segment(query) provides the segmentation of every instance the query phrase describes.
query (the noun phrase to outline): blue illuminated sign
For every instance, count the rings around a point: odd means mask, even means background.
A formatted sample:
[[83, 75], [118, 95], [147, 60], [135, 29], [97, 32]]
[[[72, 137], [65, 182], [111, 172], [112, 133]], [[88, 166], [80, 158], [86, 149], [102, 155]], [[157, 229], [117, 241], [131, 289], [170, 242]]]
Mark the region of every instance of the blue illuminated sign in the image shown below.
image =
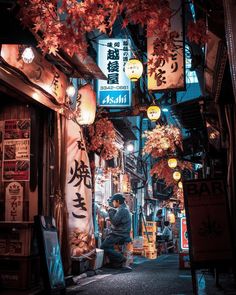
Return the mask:
[[98, 58], [98, 65], [106, 76], [108, 80], [98, 80], [97, 103], [99, 106], [112, 108], [129, 107], [131, 106], [132, 95], [131, 90], [131, 84], [130, 79], [126, 76], [125, 71], [125, 66], [126, 62], [130, 59], [131, 54], [130, 47], [130, 40], [126, 39], [99, 39]]

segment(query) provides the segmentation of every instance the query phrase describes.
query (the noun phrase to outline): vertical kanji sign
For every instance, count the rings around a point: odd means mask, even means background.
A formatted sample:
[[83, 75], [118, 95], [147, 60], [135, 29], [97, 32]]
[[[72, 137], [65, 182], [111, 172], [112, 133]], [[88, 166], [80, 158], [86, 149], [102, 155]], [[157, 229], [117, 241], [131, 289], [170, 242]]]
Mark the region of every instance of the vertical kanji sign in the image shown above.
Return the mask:
[[130, 44], [130, 40], [126, 39], [100, 39], [98, 47], [98, 64], [102, 71], [107, 76], [107, 80], [98, 80], [98, 105], [104, 107], [124, 107], [131, 106], [131, 82], [125, 73], [125, 65], [131, 56]]
[[92, 184], [89, 160], [86, 149], [81, 127], [71, 120], [67, 120], [67, 154], [66, 183], [65, 189], [67, 206], [69, 214], [69, 228], [70, 236], [71, 256], [80, 256], [94, 250], [94, 233], [92, 217]]
[[[159, 67], [154, 67], [154, 63], [148, 62], [148, 89], [156, 91], [175, 90], [185, 90], [185, 50], [184, 45], [183, 22], [182, 0], [170, 0], [170, 6], [173, 11], [173, 15], [171, 19], [171, 26], [169, 32], [174, 31], [178, 33], [179, 37], [175, 41], [175, 46], [176, 48], [172, 50], [171, 55], [168, 61], [163, 59], [159, 63]], [[153, 60], [159, 57], [152, 55], [153, 51], [153, 41], [159, 36], [154, 36], [147, 39], [147, 53], [148, 61]]]
[[181, 250], [187, 250], [189, 249], [188, 240], [188, 235], [187, 228], [186, 217], [182, 217], [180, 220], [180, 224], [181, 240]]

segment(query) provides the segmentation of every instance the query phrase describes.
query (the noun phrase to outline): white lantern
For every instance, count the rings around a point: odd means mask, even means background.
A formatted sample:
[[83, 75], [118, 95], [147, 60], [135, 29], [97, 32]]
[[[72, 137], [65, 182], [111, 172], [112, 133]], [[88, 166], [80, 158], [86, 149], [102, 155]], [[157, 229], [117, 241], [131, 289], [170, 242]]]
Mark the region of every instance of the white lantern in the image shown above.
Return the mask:
[[179, 181], [181, 178], [181, 173], [179, 171], [175, 171], [173, 174], [173, 178], [175, 181]]
[[23, 62], [28, 64], [32, 62], [35, 56], [33, 51], [31, 47], [26, 47], [23, 52], [22, 55], [22, 60], [25, 61]]
[[125, 72], [127, 76], [130, 80], [134, 82], [138, 80], [142, 75], [143, 71], [143, 66], [141, 62], [138, 59], [132, 58], [125, 64]]
[[179, 181], [178, 183], [178, 187], [179, 189], [183, 189], [183, 185], [182, 181]]
[[77, 106], [76, 107], [78, 115], [76, 118], [77, 122], [81, 125], [89, 125], [93, 123], [95, 119], [96, 111], [96, 95], [91, 85], [87, 84], [83, 86], [78, 90]]
[[160, 110], [159, 106], [153, 105], [149, 107], [148, 107], [147, 111], [147, 115], [150, 120], [154, 122], [158, 120], [160, 118], [161, 112], [161, 108]]
[[175, 158], [169, 158], [168, 161], [168, 166], [172, 169], [176, 168], [178, 163], [177, 164], [177, 159]]

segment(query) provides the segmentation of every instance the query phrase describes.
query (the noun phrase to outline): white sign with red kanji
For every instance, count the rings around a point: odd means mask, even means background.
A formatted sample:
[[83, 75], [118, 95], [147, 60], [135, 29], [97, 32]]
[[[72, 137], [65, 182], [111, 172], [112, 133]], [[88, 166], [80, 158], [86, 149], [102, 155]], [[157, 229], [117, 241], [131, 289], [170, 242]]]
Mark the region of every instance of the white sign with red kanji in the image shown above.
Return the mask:
[[67, 120], [66, 132], [67, 136], [66, 145], [66, 155], [67, 159], [66, 164], [66, 174], [65, 193], [66, 201], [69, 217], [68, 221], [69, 225], [71, 256], [80, 256], [94, 250], [94, 236], [92, 206], [92, 183], [89, 159], [86, 149], [81, 127], [76, 123], [71, 120]]
[[11, 182], [8, 184], [7, 182], [5, 190], [6, 191], [5, 196], [5, 221], [11, 222], [22, 221], [23, 221], [23, 186], [21, 183], [17, 182]]

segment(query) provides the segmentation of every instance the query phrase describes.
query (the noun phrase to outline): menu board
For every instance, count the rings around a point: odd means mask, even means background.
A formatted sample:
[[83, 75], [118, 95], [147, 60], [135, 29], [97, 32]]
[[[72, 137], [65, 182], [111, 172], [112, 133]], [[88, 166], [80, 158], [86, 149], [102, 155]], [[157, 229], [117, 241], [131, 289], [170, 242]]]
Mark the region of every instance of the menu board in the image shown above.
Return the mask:
[[[1, 128], [4, 130], [4, 134], [2, 142], [2, 159], [3, 163], [2, 176], [2, 181], [29, 181], [30, 175], [30, 119], [21, 119], [19, 120], [15, 119], [13, 120], [8, 120], [4, 121], [4, 126]], [[1, 143], [0, 146], [1, 149]]]
[[54, 218], [50, 216], [39, 216], [39, 215], [35, 217], [35, 222], [37, 233], [40, 252], [42, 264], [43, 272], [43, 277], [45, 286], [44, 287], [51, 295], [50, 291], [62, 290], [65, 289], [65, 284], [64, 273], [61, 256], [60, 248], [56, 226]]

